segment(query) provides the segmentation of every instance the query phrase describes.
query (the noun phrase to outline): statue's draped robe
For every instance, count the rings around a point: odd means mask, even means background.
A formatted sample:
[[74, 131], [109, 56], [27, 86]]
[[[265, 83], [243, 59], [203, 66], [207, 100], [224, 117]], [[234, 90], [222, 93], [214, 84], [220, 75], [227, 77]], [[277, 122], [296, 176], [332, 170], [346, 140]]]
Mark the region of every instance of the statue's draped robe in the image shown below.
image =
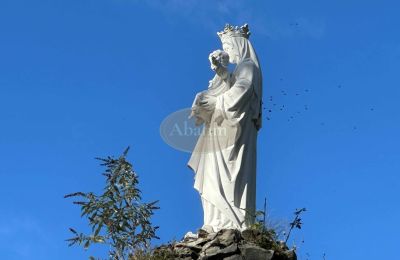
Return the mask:
[[[204, 226], [210, 226], [216, 231], [225, 228], [245, 229], [254, 222], [256, 187], [256, 154], [257, 132], [261, 125], [261, 74], [257, 58], [249, 41], [243, 38], [239, 44], [242, 57], [231, 77], [231, 85], [230, 89], [218, 96], [214, 112], [210, 123], [205, 125], [205, 130], [199, 139], [187, 165], [195, 172], [195, 182], [194, 187], [200, 192], [204, 213]], [[220, 125], [216, 122], [222, 117], [224, 119]], [[210, 134], [209, 130], [213, 130], [214, 134]]]

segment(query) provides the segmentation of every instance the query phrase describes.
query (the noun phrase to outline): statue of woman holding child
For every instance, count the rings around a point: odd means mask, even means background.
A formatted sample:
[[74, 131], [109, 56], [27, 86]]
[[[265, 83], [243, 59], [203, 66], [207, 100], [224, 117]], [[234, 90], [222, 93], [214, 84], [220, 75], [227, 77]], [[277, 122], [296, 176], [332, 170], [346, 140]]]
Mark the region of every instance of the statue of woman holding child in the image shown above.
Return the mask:
[[[262, 77], [261, 70], [257, 56], [249, 40], [250, 33], [247, 23], [243, 26], [237, 28], [227, 24], [223, 31], [218, 33], [222, 43], [223, 52], [219, 50], [210, 54], [211, 67], [216, 73], [207, 90], [197, 94], [192, 107], [192, 115], [196, 120], [196, 125], [204, 124], [204, 130], [198, 140], [188, 164], [195, 174], [194, 188], [200, 193], [204, 214], [204, 224], [202, 228], [208, 232], [215, 232], [224, 229], [235, 229], [244, 230], [253, 224], [255, 219], [256, 187], [256, 148], [258, 131], [261, 127], [262, 97]], [[228, 61], [237, 65], [232, 73], [228, 72]]]

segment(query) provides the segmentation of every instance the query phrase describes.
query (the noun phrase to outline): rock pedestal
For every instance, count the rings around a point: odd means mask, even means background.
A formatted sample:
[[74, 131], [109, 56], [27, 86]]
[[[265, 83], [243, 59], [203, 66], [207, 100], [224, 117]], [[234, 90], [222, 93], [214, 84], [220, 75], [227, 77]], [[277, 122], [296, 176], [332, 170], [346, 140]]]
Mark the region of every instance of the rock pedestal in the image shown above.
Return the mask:
[[259, 231], [253, 230], [246, 230], [242, 232], [231, 229], [226, 229], [215, 233], [208, 233], [201, 230], [197, 237], [187, 237], [182, 241], [159, 247], [155, 249], [154, 253], [161, 255], [168, 255], [167, 259], [183, 259], [188, 260], [192, 259], [207, 260], [298, 260], [294, 250], [289, 250], [284, 243], [275, 241]]

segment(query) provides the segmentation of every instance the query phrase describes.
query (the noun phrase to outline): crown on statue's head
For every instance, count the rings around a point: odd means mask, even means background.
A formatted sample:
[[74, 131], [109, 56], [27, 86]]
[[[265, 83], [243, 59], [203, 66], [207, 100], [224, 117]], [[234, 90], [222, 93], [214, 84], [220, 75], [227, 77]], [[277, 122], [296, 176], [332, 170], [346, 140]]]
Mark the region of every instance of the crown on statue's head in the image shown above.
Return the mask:
[[218, 36], [222, 39], [229, 36], [232, 37], [243, 37], [247, 39], [248, 39], [251, 33], [250, 33], [248, 24], [247, 23], [240, 27], [236, 26], [229, 25], [231, 24], [226, 24], [223, 31], [219, 32], [217, 32]]

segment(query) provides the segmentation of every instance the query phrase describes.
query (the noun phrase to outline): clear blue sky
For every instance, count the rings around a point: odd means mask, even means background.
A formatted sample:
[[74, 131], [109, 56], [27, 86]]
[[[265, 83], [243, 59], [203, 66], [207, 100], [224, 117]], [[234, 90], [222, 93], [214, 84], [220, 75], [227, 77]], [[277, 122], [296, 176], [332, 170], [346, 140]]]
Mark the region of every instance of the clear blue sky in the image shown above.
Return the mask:
[[300, 259], [322, 259], [323, 252], [329, 260], [364, 259], [386, 259], [397, 255], [400, 211], [399, 206], [400, 140], [399, 101], [400, 33], [399, 3], [392, 1], [309, 1], [269, 1], [119, 0], [1, 0], [0, 5], [0, 175], [0, 251], [1, 259], [86, 259], [89, 254], [98, 255], [105, 251], [97, 247], [85, 252], [80, 247], [68, 248], [64, 240], [69, 237], [68, 227], [86, 230], [86, 221], [79, 218], [79, 208], [62, 198], [64, 194], [76, 191], [100, 191], [103, 184], [102, 171], [94, 157], [120, 154], [126, 146], [131, 145], [129, 157], [140, 176], [140, 185], [145, 201], [160, 200], [161, 208], [154, 217], [154, 223], [161, 226], [157, 243], [169, 241], [201, 226], [202, 211], [198, 195], [193, 188], [193, 174], [186, 166], [189, 154], [175, 150], [164, 143], [159, 134], [160, 123], [170, 113], [190, 106], [195, 93], [205, 88], [212, 75], [207, 58], [209, 52], [221, 46], [215, 33], [227, 22], [238, 24], [248, 22], [253, 33], [251, 39], [258, 53], [263, 68], [265, 111], [271, 110], [259, 135], [257, 205], [261, 209], [264, 197], [268, 198], [268, 211], [272, 221], [289, 221], [295, 208], [306, 207], [303, 230], [294, 232], [292, 243], [297, 244]]

